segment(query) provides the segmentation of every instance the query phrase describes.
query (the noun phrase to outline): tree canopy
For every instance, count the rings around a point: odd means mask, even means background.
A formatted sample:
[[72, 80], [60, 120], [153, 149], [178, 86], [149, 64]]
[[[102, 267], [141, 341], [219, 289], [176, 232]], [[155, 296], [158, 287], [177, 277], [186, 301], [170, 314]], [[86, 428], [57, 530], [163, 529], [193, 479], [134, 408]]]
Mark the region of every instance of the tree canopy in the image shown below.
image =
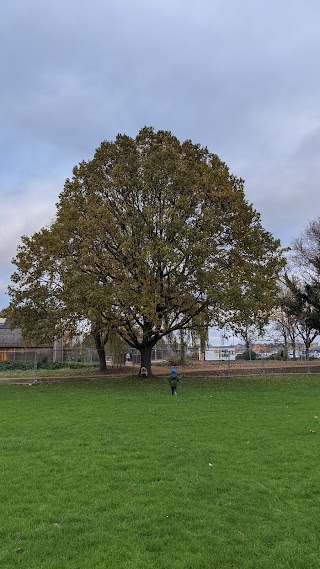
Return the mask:
[[287, 315], [291, 320], [295, 319], [295, 325], [298, 335], [303, 339], [306, 350], [306, 356], [308, 360], [309, 349], [313, 340], [319, 335], [320, 327], [320, 305], [317, 309], [312, 299], [318, 299], [319, 288], [318, 284], [313, 286], [302, 281], [296, 278], [290, 278], [286, 274], [285, 279], [287, 287], [287, 291], [286, 295], [283, 299], [283, 306]]
[[57, 324], [70, 325], [83, 318], [97, 321], [114, 330], [132, 347], [141, 350], [141, 364], [150, 371], [152, 348], [159, 339], [175, 331], [187, 328], [202, 314], [202, 321], [215, 324], [232, 313], [239, 320], [251, 313], [253, 304], [259, 309], [271, 308], [276, 297], [278, 272], [284, 263], [279, 241], [262, 227], [259, 214], [245, 198], [243, 180], [231, 175], [228, 168], [215, 154], [189, 140], [181, 142], [169, 132], [144, 127], [135, 138], [119, 134], [115, 140], [102, 142], [92, 160], [81, 163], [73, 169], [73, 177], [67, 180], [58, 201], [56, 217], [50, 226], [29, 237], [24, 237], [15, 258], [16, 271], [12, 276], [11, 309], [24, 324], [47, 308]]
[[290, 321], [295, 323], [294, 326], [298, 334], [303, 340], [305, 344], [307, 357], [311, 343], [320, 334], [320, 218], [316, 218], [308, 224], [299, 237], [294, 240], [291, 249], [291, 257], [289, 265], [290, 270], [284, 276], [284, 288], [281, 300], [281, 305]]

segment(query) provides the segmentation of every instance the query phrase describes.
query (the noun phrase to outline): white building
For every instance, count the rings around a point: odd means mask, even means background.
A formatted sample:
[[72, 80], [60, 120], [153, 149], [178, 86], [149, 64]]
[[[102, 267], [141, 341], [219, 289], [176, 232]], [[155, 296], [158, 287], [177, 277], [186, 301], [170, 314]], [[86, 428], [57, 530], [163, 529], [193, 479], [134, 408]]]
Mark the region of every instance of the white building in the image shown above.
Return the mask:
[[204, 355], [204, 360], [207, 361], [226, 361], [235, 360], [235, 349], [233, 346], [227, 347], [228, 346], [225, 346], [221, 347], [210, 347], [205, 350]]

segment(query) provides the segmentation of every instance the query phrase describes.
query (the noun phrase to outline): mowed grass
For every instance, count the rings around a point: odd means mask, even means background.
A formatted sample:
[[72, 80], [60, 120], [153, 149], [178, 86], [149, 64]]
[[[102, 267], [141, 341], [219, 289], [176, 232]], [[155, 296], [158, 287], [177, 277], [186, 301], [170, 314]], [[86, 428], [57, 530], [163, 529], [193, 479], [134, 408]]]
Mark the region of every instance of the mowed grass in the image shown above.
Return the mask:
[[60, 378], [76, 377], [84, 379], [88, 378], [88, 374], [96, 374], [99, 370], [98, 366], [92, 365], [84, 365], [75, 367], [66, 367], [54, 369], [47, 368], [42, 368], [34, 370], [33, 368], [25, 370], [19, 369], [0, 369], [0, 381], [8, 379], [29, 380], [33, 381], [35, 379], [43, 380], [43, 379], [55, 377]]
[[243, 569], [276, 568], [319, 569], [320, 565], [320, 418], [320, 375], [298, 375], [229, 379], [185, 379], [179, 383], [178, 397], [171, 396], [166, 379], [143, 380], [124, 378], [37, 385], [0, 385], [1, 466], [0, 569], [24, 568], [29, 569]]

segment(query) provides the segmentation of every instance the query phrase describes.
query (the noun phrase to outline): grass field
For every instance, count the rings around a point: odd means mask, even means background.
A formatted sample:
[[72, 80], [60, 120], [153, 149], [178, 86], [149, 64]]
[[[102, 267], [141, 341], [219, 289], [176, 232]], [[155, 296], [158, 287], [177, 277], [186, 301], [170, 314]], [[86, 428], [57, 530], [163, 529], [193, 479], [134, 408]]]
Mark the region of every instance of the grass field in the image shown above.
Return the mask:
[[1, 473], [0, 569], [152, 569], [285, 569], [320, 569], [320, 461], [320, 375], [283, 375], [248, 379], [186, 379], [179, 383], [178, 397], [171, 397], [166, 380], [160, 378], [144, 381], [134, 378], [124, 378], [37, 385], [0, 385]]
[[51, 369], [44, 369], [36, 370], [36, 373], [33, 369], [27, 370], [22, 370], [16, 369], [10, 370], [0, 370], [0, 383], [2, 379], [3, 380], [13, 378], [21, 380], [27, 379], [28, 381], [32, 381], [39, 378], [40, 380], [48, 378], [63, 378], [74, 377], [76, 376], [80, 379], [86, 379], [91, 371], [97, 374], [98, 372], [98, 368], [92, 368], [92, 370], [89, 368], [84, 366], [82, 370], [81, 368], [75, 369], [71, 368]]

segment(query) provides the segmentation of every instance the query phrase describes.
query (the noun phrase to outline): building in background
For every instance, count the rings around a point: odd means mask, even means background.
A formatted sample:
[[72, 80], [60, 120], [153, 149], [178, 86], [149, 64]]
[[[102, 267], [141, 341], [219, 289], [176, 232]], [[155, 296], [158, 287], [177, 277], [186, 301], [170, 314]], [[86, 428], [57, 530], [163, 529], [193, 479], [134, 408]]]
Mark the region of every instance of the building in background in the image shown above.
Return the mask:
[[0, 361], [24, 361], [46, 359], [56, 361], [62, 361], [63, 357], [63, 344], [62, 340], [55, 341], [54, 344], [48, 345], [35, 345], [25, 342], [20, 328], [11, 329], [10, 324], [10, 320], [7, 318], [0, 318]]
[[[235, 360], [235, 346], [217, 346], [215, 347], [208, 347], [203, 354], [200, 354], [199, 355], [199, 359], [203, 359], [206, 361], [228, 361]], [[200, 356], [202, 355], [202, 358]]]

